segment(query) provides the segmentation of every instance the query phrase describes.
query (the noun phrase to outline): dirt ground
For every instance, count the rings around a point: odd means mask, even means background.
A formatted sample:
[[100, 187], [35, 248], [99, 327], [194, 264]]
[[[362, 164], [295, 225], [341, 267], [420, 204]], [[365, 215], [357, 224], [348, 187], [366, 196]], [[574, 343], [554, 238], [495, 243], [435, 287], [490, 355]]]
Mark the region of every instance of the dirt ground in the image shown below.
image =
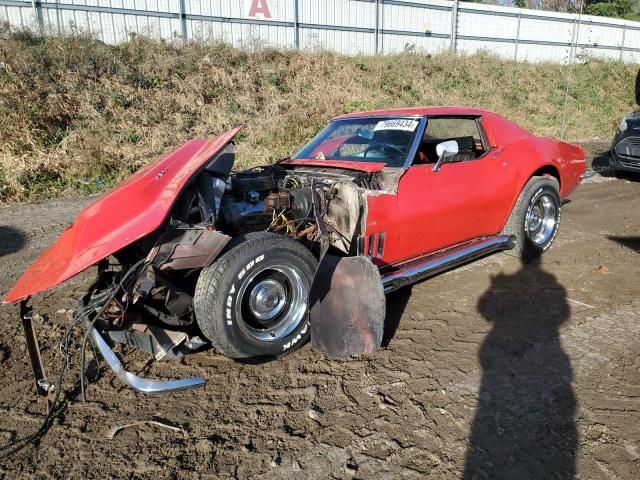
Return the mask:
[[[361, 478], [414, 478], [517, 479], [532, 478], [633, 479], [640, 470], [640, 262], [640, 180], [621, 180], [599, 175], [582, 184], [563, 209], [558, 240], [539, 265], [524, 265], [503, 253], [397, 292], [388, 298], [389, 345], [374, 355], [345, 360], [329, 360], [306, 346], [285, 359], [258, 365], [236, 363], [207, 351], [176, 362], [154, 362], [144, 353], [127, 354], [125, 360], [132, 371], [153, 377], [203, 376], [208, 381], [204, 388], [159, 396], [137, 394], [125, 387], [105, 368], [90, 389], [87, 404], [71, 398], [63, 413], [37, 446], [29, 446], [3, 463], [0, 472], [8, 478]], [[0, 208], [0, 294], [5, 293], [29, 263], [71, 220], [87, 199]], [[16, 306], [0, 306], [0, 441], [4, 442], [37, 429], [44, 407], [33, 399], [31, 375]], [[52, 378], [59, 365], [58, 342], [67, 322], [67, 316], [89, 279], [85, 274], [34, 300], [40, 316], [35, 320], [46, 365]], [[179, 428], [173, 430], [150, 424], [128, 427], [108, 439], [109, 429], [135, 421], [155, 418]], [[77, 379], [77, 356], [73, 357], [71, 380]]]

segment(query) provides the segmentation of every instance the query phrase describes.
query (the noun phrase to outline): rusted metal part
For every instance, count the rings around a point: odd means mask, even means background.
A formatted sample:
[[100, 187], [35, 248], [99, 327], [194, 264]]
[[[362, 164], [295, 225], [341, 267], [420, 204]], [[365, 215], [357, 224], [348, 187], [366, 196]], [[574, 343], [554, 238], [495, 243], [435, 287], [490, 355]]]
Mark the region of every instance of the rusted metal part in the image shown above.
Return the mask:
[[316, 229], [316, 225], [311, 225], [307, 227], [307, 228], [296, 234], [296, 237], [299, 239], [305, 237], [309, 240], [313, 239], [312, 238], [312, 235]]
[[291, 198], [288, 192], [273, 192], [268, 195], [264, 200], [265, 210], [269, 211], [272, 209], [277, 211], [290, 208], [291, 204]]
[[367, 258], [362, 256], [350, 257], [340, 257], [326, 253], [319, 264], [310, 293], [310, 314], [312, 347], [317, 350], [330, 356], [345, 356], [373, 352], [380, 348], [383, 339], [386, 304], [381, 278], [377, 267]]
[[326, 210], [326, 204], [327, 204], [325, 192], [320, 188], [314, 188], [312, 191], [312, 200], [313, 212], [316, 222], [321, 243], [328, 243], [328, 232], [323, 217], [323, 215]]
[[[205, 343], [198, 337], [191, 337], [184, 331], [171, 330], [141, 322], [130, 324], [130, 330], [112, 330], [103, 333], [110, 339], [115, 342], [125, 344], [153, 354], [158, 361], [164, 358], [177, 358], [181, 356], [186, 352], [194, 350], [201, 347]], [[185, 349], [179, 349], [180, 345], [185, 345]]]
[[163, 235], [147, 257], [147, 262], [151, 261], [161, 270], [178, 270], [207, 267], [211, 264], [230, 240], [230, 237], [216, 230], [201, 228], [172, 229]]
[[47, 407], [48, 414], [53, 406], [55, 394], [55, 386], [47, 378], [41, 356], [39, 346], [33, 325], [33, 311], [32, 307], [28, 305], [29, 298], [20, 302], [20, 315], [24, 331], [27, 348], [34, 376], [37, 395], [46, 399]]

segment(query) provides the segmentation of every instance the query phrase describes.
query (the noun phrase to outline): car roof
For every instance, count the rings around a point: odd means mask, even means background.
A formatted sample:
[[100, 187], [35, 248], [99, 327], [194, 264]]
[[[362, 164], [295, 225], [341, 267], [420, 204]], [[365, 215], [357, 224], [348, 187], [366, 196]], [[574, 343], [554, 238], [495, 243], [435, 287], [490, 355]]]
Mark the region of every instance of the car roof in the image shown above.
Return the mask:
[[369, 116], [401, 116], [405, 115], [422, 116], [458, 115], [480, 116], [491, 112], [479, 109], [457, 106], [438, 106], [434, 107], [420, 107], [393, 109], [377, 110], [373, 111], [359, 112], [344, 114], [334, 118], [334, 120], [340, 119], [366, 117]]

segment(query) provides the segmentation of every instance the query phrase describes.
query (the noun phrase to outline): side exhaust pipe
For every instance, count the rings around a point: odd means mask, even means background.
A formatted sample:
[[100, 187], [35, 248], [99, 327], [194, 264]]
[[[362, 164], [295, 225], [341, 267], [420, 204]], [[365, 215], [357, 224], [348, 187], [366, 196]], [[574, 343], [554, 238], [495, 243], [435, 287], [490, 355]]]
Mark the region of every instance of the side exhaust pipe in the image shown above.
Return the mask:
[[385, 295], [407, 285], [417, 282], [455, 268], [489, 254], [514, 248], [516, 240], [515, 236], [502, 235], [492, 237], [461, 246], [426, 258], [382, 277]]

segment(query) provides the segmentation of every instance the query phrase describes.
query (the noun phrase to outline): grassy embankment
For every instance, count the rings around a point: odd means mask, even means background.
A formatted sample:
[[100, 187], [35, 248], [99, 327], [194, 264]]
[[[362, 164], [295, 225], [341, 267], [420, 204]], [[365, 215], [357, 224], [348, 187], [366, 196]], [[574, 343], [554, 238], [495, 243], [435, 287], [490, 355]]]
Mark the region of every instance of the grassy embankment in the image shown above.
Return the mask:
[[[540, 135], [559, 135], [565, 91], [566, 67], [553, 64], [529, 64], [500, 60], [487, 55], [466, 56], [405, 54], [376, 57], [343, 57], [329, 52], [261, 51], [254, 53], [220, 44], [175, 46], [138, 38], [126, 44], [110, 46], [85, 38], [42, 39], [23, 34], [0, 38], [0, 202], [24, 201], [104, 190], [146, 162], [191, 138], [216, 135], [239, 123], [248, 125], [238, 140], [239, 166], [257, 165], [289, 155], [330, 118], [343, 112], [403, 106], [454, 104], [480, 107], [501, 113]], [[573, 67], [566, 138], [573, 139], [610, 138], [623, 112], [633, 109], [632, 83], [638, 66], [596, 61]]]

